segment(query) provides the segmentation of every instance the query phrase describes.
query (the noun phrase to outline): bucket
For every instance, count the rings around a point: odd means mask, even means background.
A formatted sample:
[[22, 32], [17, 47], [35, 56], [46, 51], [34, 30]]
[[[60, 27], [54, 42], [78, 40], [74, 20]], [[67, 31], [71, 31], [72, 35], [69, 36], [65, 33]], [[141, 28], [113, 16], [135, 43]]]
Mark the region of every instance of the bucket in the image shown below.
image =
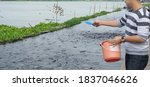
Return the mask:
[[109, 41], [105, 41], [101, 43], [100, 44], [101, 48], [102, 47], [103, 56], [105, 61], [108, 62], [115, 62], [120, 60], [121, 54], [120, 49], [120, 45], [114, 45], [108, 42]]

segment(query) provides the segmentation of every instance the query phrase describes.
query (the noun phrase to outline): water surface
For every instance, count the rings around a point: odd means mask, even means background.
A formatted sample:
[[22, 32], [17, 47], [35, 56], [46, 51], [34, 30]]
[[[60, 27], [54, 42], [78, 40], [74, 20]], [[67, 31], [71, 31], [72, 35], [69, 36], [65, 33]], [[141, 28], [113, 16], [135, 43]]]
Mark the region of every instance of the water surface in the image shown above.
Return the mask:
[[[33, 26], [41, 22], [46, 22], [55, 21], [55, 15], [53, 11], [53, 5], [57, 3], [54, 1], [19, 1], [0, 1], [0, 24], [11, 25], [19, 27], [29, 26], [29, 25]], [[58, 18], [58, 22], [63, 22], [70, 19], [74, 17], [84, 16], [93, 14], [94, 12], [98, 12], [103, 10], [110, 11], [111, 11], [119, 7], [123, 7], [124, 5], [124, 3], [122, 2], [103, 2], [99, 1], [95, 2], [91, 1], [60, 1], [62, 2], [58, 2], [58, 5], [64, 9], [64, 16], [59, 16]]]
[[[50, 33], [44, 34], [39, 36], [26, 39], [17, 42], [4, 45], [0, 45], [0, 69], [39, 69], [51, 69], [49, 70], [58, 69], [62, 70], [66, 69], [69, 70], [78, 69], [76, 70], [83, 69], [87, 69], [85, 70], [94, 69], [98, 70], [107, 69], [120, 69], [121, 64], [123, 59], [124, 59], [124, 52], [125, 54], [123, 47], [122, 48], [122, 57], [121, 61], [113, 63], [106, 63], [103, 59], [102, 50], [99, 45], [100, 42], [106, 39], [112, 38], [115, 36], [124, 34], [122, 29], [118, 28], [106, 27], [98, 27], [96, 28], [88, 25], [83, 22], [83, 23], [80, 24], [73, 27]], [[120, 13], [114, 13], [92, 19], [90, 20], [102, 19], [106, 19], [110, 20], [121, 17], [123, 13], [119, 12]]]

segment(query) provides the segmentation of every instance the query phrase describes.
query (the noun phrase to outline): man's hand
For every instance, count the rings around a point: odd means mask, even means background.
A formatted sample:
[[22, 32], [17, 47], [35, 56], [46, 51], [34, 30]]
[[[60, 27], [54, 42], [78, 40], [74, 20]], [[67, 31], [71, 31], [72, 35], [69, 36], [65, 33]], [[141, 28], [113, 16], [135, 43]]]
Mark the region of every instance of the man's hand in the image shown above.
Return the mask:
[[96, 20], [93, 24], [93, 26], [98, 27], [99, 26], [103, 26], [101, 25], [105, 26], [118, 27], [118, 23], [117, 20], [111, 20], [107, 21], [101, 20]]
[[102, 25], [101, 21], [102, 22], [103, 21], [97, 20], [95, 22], [94, 20], [93, 26], [97, 27]]
[[122, 36], [116, 36], [115, 38], [106, 40], [107, 41], [113, 44], [114, 45], [116, 45], [121, 44], [122, 40]]

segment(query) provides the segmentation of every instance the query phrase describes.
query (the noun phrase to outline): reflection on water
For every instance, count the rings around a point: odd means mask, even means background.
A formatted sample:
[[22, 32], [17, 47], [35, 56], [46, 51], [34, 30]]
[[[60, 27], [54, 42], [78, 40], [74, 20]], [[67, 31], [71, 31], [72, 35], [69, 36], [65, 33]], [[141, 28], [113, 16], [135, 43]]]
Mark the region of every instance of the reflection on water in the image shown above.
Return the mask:
[[[56, 4], [56, 2], [52, 1], [23, 1], [19, 2], [15, 1], [12, 2], [8, 1], [0, 1], [0, 24], [12, 25], [20, 27], [27, 26], [28, 27], [30, 23], [33, 27], [36, 23], [37, 24], [40, 22], [44, 22], [55, 21], [55, 15], [52, 11], [54, 3]], [[110, 11], [119, 7], [123, 7], [124, 5], [124, 3], [122, 2], [99, 2], [101, 1], [96, 2], [80, 1], [63, 1], [58, 3], [64, 10], [64, 16], [62, 16], [58, 17], [58, 21], [61, 22], [63, 22], [74, 17], [76, 17], [88, 15], [95, 13], [93, 12], [98, 12], [104, 10]]]

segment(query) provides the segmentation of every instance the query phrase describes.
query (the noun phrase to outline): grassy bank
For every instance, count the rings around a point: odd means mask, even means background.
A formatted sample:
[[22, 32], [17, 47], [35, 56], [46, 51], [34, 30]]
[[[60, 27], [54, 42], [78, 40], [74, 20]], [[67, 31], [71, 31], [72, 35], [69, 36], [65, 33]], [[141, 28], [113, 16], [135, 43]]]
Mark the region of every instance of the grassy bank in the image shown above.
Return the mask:
[[144, 6], [150, 6], [150, 4], [144, 4]]
[[[0, 26], [0, 44], [3, 44], [13, 42], [24, 39], [24, 38], [36, 36], [44, 33], [56, 31], [61, 29], [71, 27], [75, 25], [79, 24], [83, 21], [87, 20], [91, 18], [96, 18], [94, 17], [105, 15], [109, 13], [111, 13], [111, 12], [101, 11], [103, 12], [93, 14], [93, 15], [88, 16], [80, 17], [73, 18], [63, 23], [56, 23], [52, 22], [48, 23], [42, 23], [38, 24], [33, 27], [29, 27], [19, 28], [13, 26], [1, 25]], [[122, 10], [118, 8], [119, 9], [114, 10], [113, 12], [116, 12]]]

